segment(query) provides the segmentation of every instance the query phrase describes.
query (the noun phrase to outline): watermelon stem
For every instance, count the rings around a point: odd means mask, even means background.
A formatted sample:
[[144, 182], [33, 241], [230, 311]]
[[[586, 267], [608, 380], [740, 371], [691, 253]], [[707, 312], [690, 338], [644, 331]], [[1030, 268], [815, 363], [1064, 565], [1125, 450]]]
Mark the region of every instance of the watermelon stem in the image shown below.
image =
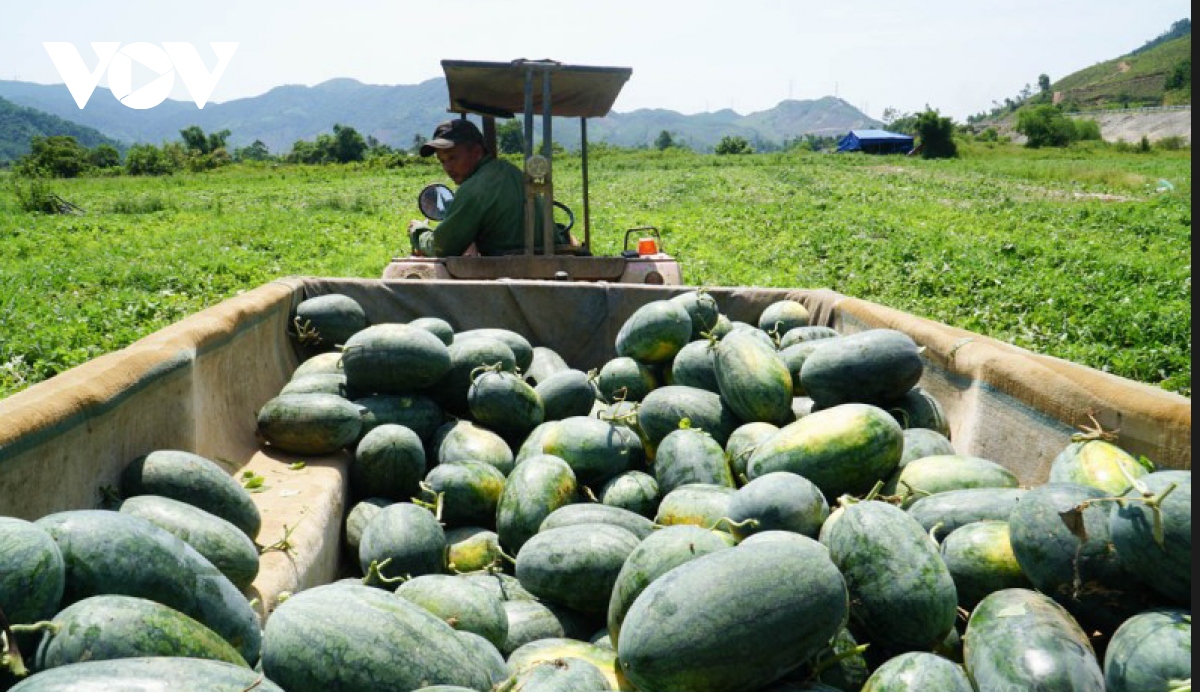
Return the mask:
[[717, 520], [710, 526], [706, 529], [712, 531], [717, 530], [717, 527], [724, 523], [730, 529], [747, 527], [756, 528], [761, 524], [757, 519], [750, 518], [737, 522], [728, 517], [722, 517]]
[[1108, 431], [1104, 430], [1102, 425], [1097, 421], [1093, 411], [1089, 410], [1086, 414], [1091, 421], [1092, 425], [1082, 425], [1078, 426], [1082, 432], [1073, 434], [1070, 438], [1072, 442], [1081, 442], [1095, 440], [1100, 440], [1112, 443], [1117, 441], [1118, 437], [1119, 429]]
[[292, 555], [295, 551], [295, 547], [291, 542], [291, 538], [292, 534], [303, 519], [303, 517], [296, 525], [289, 527], [284, 523], [284, 535], [280, 540], [267, 546], [260, 548], [260, 555], [273, 551], [277, 551]]
[[1165, 538], [1161, 506], [1164, 500], [1178, 487], [1178, 483], [1172, 483], [1161, 492], [1156, 495], [1143, 487], [1141, 491], [1143, 497], [1109, 497], [1095, 498], [1083, 501], [1066, 511], [1060, 512], [1060, 516], [1072, 533], [1082, 540], [1086, 541], [1087, 536], [1082, 519], [1082, 512], [1092, 505], [1107, 502], [1114, 502], [1123, 507], [1130, 502], [1142, 502], [1151, 510], [1153, 518], [1153, 536], [1157, 545], [1164, 548]]
[[24, 660], [16, 641], [14, 633], [2, 609], [0, 609], [0, 670], [7, 669], [16, 677], [25, 677], [30, 673], [24, 664]]
[[441, 523], [444, 504], [444, 492], [437, 492], [426, 482], [422, 481], [419, 485], [422, 491], [433, 495], [433, 502], [427, 501], [420, 498], [411, 498], [413, 503], [428, 510], [433, 513], [438, 522]]
[[373, 560], [370, 564], [366, 573], [363, 578], [362, 583], [369, 586], [385, 585], [386, 586], [394, 584], [403, 583], [411, 578], [407, 576], [389, 577], [385, 576], [382, 572], [390, 563], [392, 559], [390, 556], [382, 561], [377, 561]]
[[322, 340], [318, 331], [314, 328], [310, 320], [305, 320], [302, 325], [300, 316], [296, 316], [292, 321], [296, 328], [296, 333], [288, 333], [303, 345], [311, 343], [315, 345], [320, 344]]
[[503, 369], [503, 363], [499, 361], [490, 365], [479, 365], [470, 372], [469, 379], [472, 383], [480, 376], [487, 373], [500, 373]]
[[821, 674], [841, 662], [852, 657], [863, 655], [870, 645], [868, 642], [845, 650], [827, 659], [823, 659], [814, 664], [811, 672], [806, 679], [809, 682], [813, 682], [818, 681]]

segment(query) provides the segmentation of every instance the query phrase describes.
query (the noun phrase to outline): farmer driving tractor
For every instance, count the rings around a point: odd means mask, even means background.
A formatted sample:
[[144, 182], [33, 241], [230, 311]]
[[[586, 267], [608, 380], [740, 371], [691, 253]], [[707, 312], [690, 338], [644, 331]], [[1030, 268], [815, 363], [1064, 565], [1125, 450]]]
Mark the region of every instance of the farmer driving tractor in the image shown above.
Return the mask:
[[[414, 255], [436, 257], [464, 255], [501, 255], [521, 253], [524, 249], [525, 201], [523, 172], [512, 164], [497, 158], [487, 148], [482, 133], [466, 118], [446, 121], [437, 126], [431, 139], [421, 146], [419, 154], [424, 157], [436, 154], [445, 172], [458, 187], [444, 217], [434, 229], [424, 220], [410, 220], [408, 231]], [[535, 238], [540, 241], [540, 230]]]

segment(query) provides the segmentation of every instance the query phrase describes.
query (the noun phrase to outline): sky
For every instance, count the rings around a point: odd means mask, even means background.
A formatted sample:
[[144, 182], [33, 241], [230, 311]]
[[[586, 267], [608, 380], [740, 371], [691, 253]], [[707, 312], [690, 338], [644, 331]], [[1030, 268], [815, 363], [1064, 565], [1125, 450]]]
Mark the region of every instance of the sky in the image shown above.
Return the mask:
[[[688, 114], [730, 108], [743, 115], [771, 108], [783, 100], [838, 96], [878, 120], [887, 108], [905, 114], [931, 107], [961, 122], [1036, 83], [1042, 73], [1054, 80], [1137, 48], [1191, 13], [1188, 0], [819, 0], [586, 0], [428, 0], [341, 0], [337, 2], [254, 0], [0, 0], [0, 78], [49, 84], [64, 83], [42, 42], [72, 42], [89, 70], [98, 63], [90, 42], [191, 42], [210, 71], [218, 62], [209, 42], [236, 42], [238, 46], [210, 95], [211, 103], [256, 96], [282, 84], [314, 85], [332, 78], [352, 78], [369, 84], [415, 84], [441, 75], [441, 59], [506, 61], [517, 58], [551, 59], [570, 64], [630, 67], [633, 73], [613, 108], [618, 112], [658, 107]], [[176, 79], [172, 98], [190, 100], [181, 80]]]

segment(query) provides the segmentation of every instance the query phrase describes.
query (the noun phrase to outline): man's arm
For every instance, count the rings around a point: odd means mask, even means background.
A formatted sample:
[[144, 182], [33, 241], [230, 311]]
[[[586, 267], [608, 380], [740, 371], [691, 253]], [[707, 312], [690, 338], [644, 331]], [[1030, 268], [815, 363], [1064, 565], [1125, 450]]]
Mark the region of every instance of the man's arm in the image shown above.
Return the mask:
[[446, 217], [433, 230], [417, 231], [417, 249], [425, 255], [432, 257], [461, 256], [476, 238], [486, 205], [473, 191], [461, 188], [451, 204]]

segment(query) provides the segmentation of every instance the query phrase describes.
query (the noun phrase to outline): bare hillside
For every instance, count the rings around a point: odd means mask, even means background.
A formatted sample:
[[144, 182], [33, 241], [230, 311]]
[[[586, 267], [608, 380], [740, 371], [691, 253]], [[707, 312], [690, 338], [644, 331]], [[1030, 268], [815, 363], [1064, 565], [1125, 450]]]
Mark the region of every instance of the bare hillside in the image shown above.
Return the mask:
[[[1108, 142], [1139, 142], [1144, 135], [1152, 143], [1167, 137], [1182, 137], [1190, 146], [1191, 140], [1191, 107], [1174, 107], [1169, 109], [1139, 109], [1104, 111], [1076, 115], [1071, 117], [1096, 121], [1100, 128], [1103, 139]], [[995, 124], [1001, 135], [1007, 135], [1015, 142], [1024, 143], [1025, 137], [1015, 131], [1016, 119], [1015, 115], [1011, 115]]]

